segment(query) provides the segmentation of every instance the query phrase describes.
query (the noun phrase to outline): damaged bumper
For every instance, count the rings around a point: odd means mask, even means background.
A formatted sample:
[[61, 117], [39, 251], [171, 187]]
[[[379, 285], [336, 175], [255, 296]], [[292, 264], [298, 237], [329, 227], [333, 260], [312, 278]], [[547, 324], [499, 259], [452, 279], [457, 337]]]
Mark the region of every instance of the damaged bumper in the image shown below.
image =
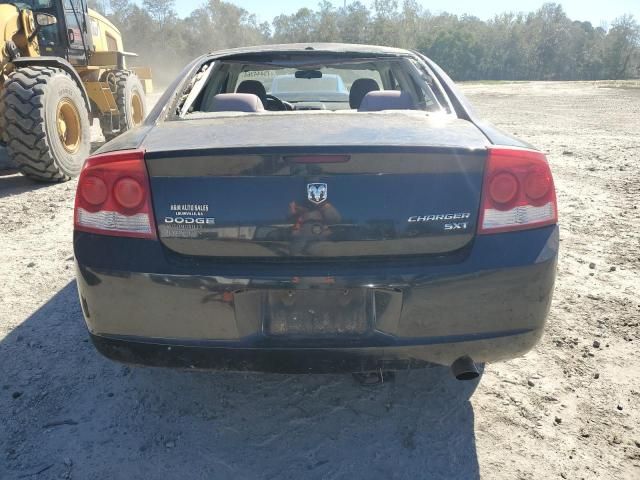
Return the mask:
[[94, 344], [105, 356], [126, 363], [185, 368], [285, 372], [329, 372], [418, 367], [432, 364], [449, 365], [464, 354], [481, 363], [517, 357], [532, 348], [541, 336], [551, 301], [558, 248], [558, 232], [556, 226], [527, 231], [477, 237], [469, 248], [454, 258], [420, 258], [363, 262], [284, 263], [230, 262], [183, 258], [166, 250], [159, 242], [76, 233], [74, 238], [78, 275], [78, 286], [83, 312]]

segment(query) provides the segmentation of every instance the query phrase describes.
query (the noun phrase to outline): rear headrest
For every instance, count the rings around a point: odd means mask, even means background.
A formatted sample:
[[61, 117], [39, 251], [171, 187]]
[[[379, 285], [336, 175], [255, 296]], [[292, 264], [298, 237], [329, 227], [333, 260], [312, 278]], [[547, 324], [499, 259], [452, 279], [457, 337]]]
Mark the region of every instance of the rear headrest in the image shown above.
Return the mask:
[[396, 90], [386, 90], [382, 91], [374, 91], [367, 93], [363, 99], [358, 111], [363, 112], [373, 112], [387, 110], [398, 110], [415, 109], [415, 106], [411, 97], [408, 93]]
[[350, 108], [354, 109], [358, 109], [360, 107], [362, 100], [366, 94], [372, 91], [379, 91], [380, 89], [379, 85], [374, 79], [368, 78], [360, 78], [355, 80], [351, 86], [349, 94], [349, 100]]
[[259, 97], [253, 94], [239, 93], [227, 93], [215, 95], [214, 97], [211, 111], [216, 112], [260, 112], [264, 111], [264, 107]]

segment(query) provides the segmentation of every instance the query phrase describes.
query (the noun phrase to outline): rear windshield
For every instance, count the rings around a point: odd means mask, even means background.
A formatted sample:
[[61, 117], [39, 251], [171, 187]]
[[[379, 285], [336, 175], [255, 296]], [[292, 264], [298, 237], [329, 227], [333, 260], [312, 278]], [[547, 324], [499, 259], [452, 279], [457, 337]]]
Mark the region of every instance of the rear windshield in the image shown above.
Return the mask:
[[434, 92], [435, 88], [428, 73], [408, 57], [354, 58], [312, 58], [291, 54], [281, 57], [265, 58], [264, 62], [254, 58], [245, 60], [238, 58], [217, 60], [204, 64], [184, 92], [178, 109], [180, 118], [202, 116], [202, 114], [225, 114], [230, 112], [217, 110], [216, 95], [234, 93], [253, 94], [258, 97], [265, 113], [274, 112], [284, 113], [303, 110], [358, 111], [362, 105], [364, 97], [370, 92], [394, 91], [387, 93], [403, 98], [394, 108], [393, 99], [386, 101], [390, 109], [406, 109], [436, 112], [447, 110], [441, 91]]
[[[327, 93], [331, 94], [338, 93], [348, 93], [340, 74], [331, 74], [325, 73], [319, 78], [298, 78], [293, 74], [279, 74], [272, 78], [269, 93], [274, 94], [289, 94], [318, 92], [318, 94]], [[271, 71], [272, 74], [276, 72]]]

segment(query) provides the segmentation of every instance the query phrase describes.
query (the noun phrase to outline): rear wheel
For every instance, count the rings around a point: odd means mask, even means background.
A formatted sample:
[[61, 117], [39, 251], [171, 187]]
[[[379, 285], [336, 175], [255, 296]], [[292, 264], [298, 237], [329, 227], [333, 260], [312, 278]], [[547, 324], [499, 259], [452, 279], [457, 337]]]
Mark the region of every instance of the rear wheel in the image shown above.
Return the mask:
[[132, 71], [125, 70], [107, 72], [104, 79], [109, 84], [115, 99], [119, 114], [113, 117], [109, 114], [102, 116], [100, 122], [104, 137], [108, 141], [125, 132], [141, 124], [146, 116], [146, 107], [144, 89], [138, 77]]
[[5, 84], [1, 102], [2, 108], [1, 120], [3, 134], [9, 156], [23, 174], [36, 180], [52, 182], [65, 181], [79, 174], [82, 164], [90, 151], [90, 123], [83, 94], [73, 79], [61, 69], [41, 66], [31, 66], [17, 70], [10, 74]]

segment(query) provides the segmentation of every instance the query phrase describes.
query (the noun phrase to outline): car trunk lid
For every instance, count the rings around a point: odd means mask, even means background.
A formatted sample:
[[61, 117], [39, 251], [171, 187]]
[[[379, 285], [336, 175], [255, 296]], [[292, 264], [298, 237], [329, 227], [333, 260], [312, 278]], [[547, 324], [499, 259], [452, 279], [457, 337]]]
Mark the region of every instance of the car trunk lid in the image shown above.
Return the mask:
[[155, 129], [144, 144], [160, 241], [171, 250], [184, 255], [231, 258], [322, 258], [444, 254], [457, 251], [469, 244], [475, 235], [487, 141], [470, 122], [451, 119], [431, 119], [423, 114], [382, 114], [376, 115], [305, 115], [264, 117], [215, 119], [169, 123]]

